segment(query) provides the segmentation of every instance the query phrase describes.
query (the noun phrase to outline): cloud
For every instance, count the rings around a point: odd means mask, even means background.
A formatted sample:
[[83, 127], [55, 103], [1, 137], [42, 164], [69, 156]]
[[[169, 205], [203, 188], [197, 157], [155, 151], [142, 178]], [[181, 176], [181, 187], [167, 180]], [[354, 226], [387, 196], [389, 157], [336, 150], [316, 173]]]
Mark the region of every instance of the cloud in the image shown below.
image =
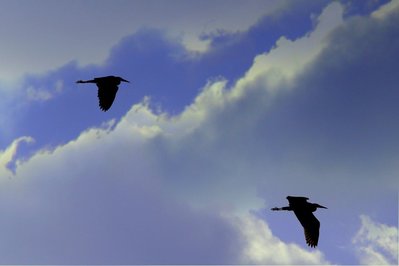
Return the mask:
[[[1, 108], [0, 125], [3, 133], [0, 137], [0, 146], [4, 147], [13, 140], [13, 136], [28, 135], [35, 137], [36, 143], [32, 148], [36, 150], [48, 145], [55, 146], [76, 138], [85, 128], [100, 124], [105, 120], [122, 117], [134, 104], [150, 94], [152, 106], [163, 106], [160, 109], [173, 115], [180, 113], [187, 105], [191, 104], [201, 88], [210, 80], [220, 77], [231, 83], [241, 78], [252, 65], [254, 57], [270, 49], [281, 35], [290, 40], [295, 40], [307, 32], [312, 25], [309, 16], [310, 12], [320, 13], [322, 4], [294, 4], [295, 8], [290, 5], [273, 16], [266, 16], [246, 31], [233, 31], [223, 36], [214, 36], [210, 47], [207, 52], [193, 57], [176, 35], [170, 35], [167, 30], [144, 27], [120, 40], [111, 50], [101, 65], [88, 65], [83, 67], [74, 59], [61, 67], [39, 75], [27, 75], [18, 83], [10, 85], [1, 84]], [[113, 105], [112, 111], [98, 116], [98, 106], [95, 86], [80, 87], [75, 84], [76, 80], [111, 74], [122, 76], [133, 82], [120, 90], [116, 99], [117, 104]], [[53, 128], [64, 128], [54, 135]], [[63, 5], [57, 5], [56, 9], [57, 10]], [[104, 8], [96, 6], [97, 10]]]
[[[1, 189], [1, 200], [0, 207], [7, 218], [0, 222], [5, 230], [4, 239], [1, 243], [1, 263], [13, 263], [44, 264], [48, 263], [93, 264], [137, 263], [141, 264], [178, 263], [233, 263], [238, 237], [233, 227], [215, 211], [197, 210], [185, 203], [177, 201], [163, 190], [163, 183], [167, 181], [164, 176], [160, 176], [151, 159], [151, 153], [143, 147], [152, 134], [143, 126], [138, 126], [125, 120], [112, 128], [112, 123], [101, 128], [91, 129], [81, 134], [78, 139], [52, 150], [37, 153], [27, 161], [17, 163], [16, 177], [5, 182]], [[140, 115], [145, 119], [145, 112]]]
[[307, 251], [295, 244], [289, 244], [285, 243], [273, 235], [268, 225], [262, 220], [253, 215], [248, 215], [237, 221], [237, 225], [243, 236], [245, 244], [240, 262], [244, 264], [269, 265], [276, 264], [291, 265], [295, 264], [296, 265], [302, 264], [311, 265], [309, 264], [323, 265], [330, 264], [324, 257], [324, 255], [319, 251]]
[[247, 83], [260, 80], [262, 76], [266, 81], [265, 88], [272, 91], [277, 88], [288, 87], [292, 86], [293, 79], [303, 71], [309, 63], [313, 61], [323, 48], [324, 40], [331, 31], [342, 23], [342, 17], [343, 9], [341, 5], [335, 2], [325, 8], [322, 13], [318, 18], [318, 22], [316, 28], [311, 32], [302, 37], [292, 41], [283, 36], [278, 39], [275, 47], [268, 52], [254, 58], [254, 64], [246, 74], [242, 82]]
[[26, 97], [28, 101], [47, 101], [55, 97], [62, 92], [63, 88], [63, 81], [61, 80], [57, 80], [52, 84], [50, 85], [50, 89], [48, 88], [44, 88], [42, 87], [36, 88], [32, 85], [28, 86], [26, 89]]
[[383, 19], [392, 14], [393, 13], [397, 12], [397, 10], [399, 7], [399, 1], [397, 0], [391, 0], [391, 1], [383, 5], [373, 12], [371, 14], [372, 17], [379, 19]]
[[[177, 116], [154, 113], [150, 108], [148, 100], [135, 105], [119, 120], [112, 120], [100, 127], [87, 129], [76, 138], [62, 145], [40, 150], [27, 160], [16, 162], [16, 176], [0, 188], [0, 208], [7, 219], [0, 220], [0, 225], [6, 232], [0, 245], [2, 263], [113, 263], [231, 263], [257, 261], [275, 261], [264, 253], [259, 260], [253, 253], [252, 246], [258, 241], [269, 242], [270, 233], [265, 225], [260, 228], [267, 231], [264, 240], [250, 239], [253, 227], [265, 223], [249, 218], [239, 227], [219, 214], [226, 212], [231, 213], [244, 213], [250, 208], [258, 208], [261, 203], [256, 195], [254, 183], [241, 176], [248, 175], [248, 160], [236, 155], [240, 147], [231, 147], [232, 154], [228, 156], [229, 149], [219, 149], [227, 144], [220, 140], [227, 136], [227, 141], [235, 141], [238, 135], [225, 135], [217, 125], [229, 128], [225, 123], [220, 123], [222, 117], [230, 113], [236, 115], [236, 104], [248, 96], [246, 91], [247, 85], [242, 82], [230, 89], [224, 79], [212, 79], [208, 83], [190, 106]], [[313, 255], [296, 247], [286, 248], [300, 253], [299, 257], [281, 258], [282, 261], [314, 263], [322, 259], [320, 253]], [[243, 131], [252, 130], [254, 120], [249, 120], [248, 128]], [[230, 132], [243, 133], [235, 125]], [[237, 96], [236, 90], [242, 90], [241, 96]], [[280, 243], [284, 251], [285, 245]]]
[[360, 263], [370, 265], [384, 265], [388, 264], [395, 265], [398, 263], [398, 228], [393, 226], [389, 226], [385, 224], [374, 222], [371, 218], [366, 215], [360, 215], [361, 225], [360, 229], [353, 238], [352, 241], [356, 246], [360, 262]]
[[5, 150], [1, 151], [0, 152], [0, 174], [3, 178], [8, 177], [10, 177], [14, 169], [15, 159], [16, 161], [18, 148], [22, 143], [30, 143], [35, 142], [33, 138], [28, 136], [24, 136], [14, 140]]
[[[206, 45], [197, 37], [202, 33], [221, 28], [230, 31], [246, 30], [261, 16], [273, 14], [279, 10], [287, 8], [285, 1], [253, 1], [244, 4], [239, 1], [228, 2], [224, 1], [206, 1], [202, 3], [192, 3], [188, 4], [181, 0], [170, 1], [166, 4], [161, 4], [157, 1], [136, 1], [132, 2], [122, 0], [116, 4], [105, 1], [95, 2], [91, 1], [72, 4], [68, 1], [61, 1], [57, 4], [47, 3], [45, 12], [32, 3], [28, 3], [22, 7], [11, 2], [5, 3], [0, 14], [0, 23], [7, 26], [0, 30], [0, 35], [5, 36], [0, 54], [4, 62], [14, 62], [0, 67], [0, 80], [15, 80], [22, 77], [25, 73], [38, 74], [50, 70], [62, 65], [71, 60], [78, 60], [82, 65], [97, 64], [102, 64], [107, 57], [109, 49], [123, 37], [133, 34], [143, 27], [149, 27], [168, 31], [168, 34], [181, 37], [185, 46], [190, 49], [205, 49]], [[103, 16], [107, 16], [107, 21], [102, 20]]]
[[[0, 219], [0, 227], [4, 231], [0, 243], [2, 263], [77, 263], [81, 264], [170, 263], [326, 263], [330, 261], [342, 261], [337, 246], [351, 236], [351, 217], [361, 211], [386, 212], [375, 207], [381, 203], [381, 194], [388, 195], [398, 187], [392, 158], [397, 158], [397, 119], [396, 60], [397, 50], [387, 42], [399, 25], [391, 15], [379, 22], [367, 17], [341, 23], [342, 9], [335, 1], [323, 13], [313, 31], [298, 39], [282, 39], [267, 53], [260, 54], [244, 74], [231, 77], [206, 76], [208, 81], [192, 102], [177, 114], [154, 111], [148, 98], [131, 107], [133, 101], [125, 102], [128, 111], [120, 109], [121, 117], [107, 114], [91, 121], [107, 121], [101, 127], [82, 125], [86, 130], [51, 148], [43, 146], [26, 161], [16, 161], [16, 176], [0, 187], [0, 209], [4, 219]], [[303, 235], [297, 227], [281, 226], [282, 220], [263, 211], [261, 217], [245, 216], [251, 210], [257, 210], [291, 193], [317, 198], [330, 209], [317, 215], [322, 222], [319, 251], [309, 252], [292, 243], [303, 243]], [[107, 71], [113, 66], [118, 70], [132, 67], [122, 60], [126, 46], [144, 44], [141, 58], [139, 53], [128, 54], [127, 58], [142, 59], [156, 47], [160, 74], [165, 79], [183, 67], [170, 57], [170, 51], [181, 52], [183, 47], [166, 41], [158, 32], [144, 31], [120, 43], [105, 66], [85, 69], [85, 76], [98, 70]], [[72, 89], [46, 102], [46, 120], [35, 122], [55, 126], [62, 103], [70, 108], [89, 102], [95, 92], [89, 90], [83, 100], [76, 96], [77, 91]], [[63, 130], [86, 118], [88, 108], [69, 111]], [[77, 68], [72, 64], [61, 70], [70, 81], [77, 73]], [[291, 55], [299, 60], [292, 66], [285, 53], [296, 50], [296, 43], [302, 55]], [[49, 138], [65, 132], [46, 131]], [[368, 54], [369, 64], [364, 64], [363, 54]], [[184, 84], [170, 83], [179, 85], [173, 95], [183, 88]], [[163, 72], [168, 66], [173, 72]], [[47, 135], [38, 134], [47, 141]]]
[[[193, 207], [189, 201], [178, 200], [165, 189], [172, 176], [163, 176], [158, 167], [151, 150], [146, 145], [160, 133], [159, 128], [152, 130], [155, 116], [143, 105], [135, 106], [129, 114], [116, 125], [112, 121], [100, 128], [93, 128], [84, 132], [75, 140], [53, 150], [45, 150], [35, 155], [27, 161], [17, 163], [16, 177], [0, 188], [0, 206], [6, 219], [0, 220], [0, 224], [5, 230], [2, 238], [11, 240], [2, 243], [1, 263], [85, 263], [89, 264], [142, 263], [148, 264], [169, 263], [263, 263], [324, 264], [326, 261], [320, 251], [309, 252], [293, 244], [286, 244], [273, 236], [266, 223], [252, 215], [236, 215], [229, 212], [229, 206]], [[228, 215], [222, 215], [227, 211]]]

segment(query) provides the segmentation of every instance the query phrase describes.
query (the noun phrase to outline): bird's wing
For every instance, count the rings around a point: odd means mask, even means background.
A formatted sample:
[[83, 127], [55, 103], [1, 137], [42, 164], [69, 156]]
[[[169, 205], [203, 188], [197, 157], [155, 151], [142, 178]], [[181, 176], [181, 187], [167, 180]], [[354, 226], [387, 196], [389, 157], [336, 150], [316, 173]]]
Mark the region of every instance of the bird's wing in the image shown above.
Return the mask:
[[113, 84], [103, 84], [99, 83], [98, 85], [97, 83], [98, 88], [98, 92], [99, 104], [101, 110], [106, 111], [110, 108], [115, 98], [116, 94], [118, 90], [118, 86]]
[[318, 243], [319, 233], [320, 223], [317, 219], [313, 214], [312, 212], [308, 211], [294, 211], [294, 212], [304, 229], [304, 231], [306, 242], [310, 247], [316, 247]]
[[293, 205], [298, 204], [305, 204], [307, 202], [308, 198], [306, 197], [289, 196], [288, 197], [287, 195], [287, 200], [288, 200], [290, 205], [295, 204]]

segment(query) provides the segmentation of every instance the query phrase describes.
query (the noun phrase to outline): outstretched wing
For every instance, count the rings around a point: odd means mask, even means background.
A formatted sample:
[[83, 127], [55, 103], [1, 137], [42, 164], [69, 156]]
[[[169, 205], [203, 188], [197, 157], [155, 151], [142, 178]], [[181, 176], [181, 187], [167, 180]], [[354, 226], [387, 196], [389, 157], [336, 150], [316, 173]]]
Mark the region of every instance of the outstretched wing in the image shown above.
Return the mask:
[[298, 210], [300, 211], [294, 211], [294, 212], [304, 229], [304, 231], [306, 242], [310, 247], [316, 247], [318, 243], [319, 235], [320, 222], [317, 219], [313, 214], [312, 212], [308, 211], [304, 211]]
[[101, 110], [106, 111], [111, 107], [115, 98], [116, 94], [118, 90], [118, 86], [115, 84], [103, 84], [99, 83], [97, 84], [98, 88], [98, 92], [99, 104]]

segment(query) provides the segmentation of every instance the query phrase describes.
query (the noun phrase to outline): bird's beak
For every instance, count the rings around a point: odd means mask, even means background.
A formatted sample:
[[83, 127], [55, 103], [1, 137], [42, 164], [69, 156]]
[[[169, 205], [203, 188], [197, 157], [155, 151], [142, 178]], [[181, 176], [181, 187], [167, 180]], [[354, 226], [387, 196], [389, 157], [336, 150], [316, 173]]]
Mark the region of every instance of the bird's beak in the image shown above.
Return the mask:
[[320, 205], [316, 206], [319, 208], [323, 208], [328, 209], [327, 207]]
[[131, 83], [129, 81], [122, 78], [121, 77], [121, 81]]

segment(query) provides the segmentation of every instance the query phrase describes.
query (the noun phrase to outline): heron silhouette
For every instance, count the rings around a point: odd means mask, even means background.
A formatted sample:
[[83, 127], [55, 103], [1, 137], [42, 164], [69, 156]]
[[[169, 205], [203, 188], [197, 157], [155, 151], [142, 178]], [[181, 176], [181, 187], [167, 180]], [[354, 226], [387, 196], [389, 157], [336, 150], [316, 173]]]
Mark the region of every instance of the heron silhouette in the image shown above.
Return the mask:
[[312, 213], [318, 209], [316, 208], [323, 208], [327, 209], [327, 208], [318, 204], [314, 203], [307, 202], [308, 198], [307, 197], [303, 197], [287, 196], [287, 200], [289, 201], [289, 206], [280, 208], [275, 207], [270, 210], [276, 211], [285, 210], [290, 211], [294, 211], [297, 218], [303, 227], [305, 236], [306, 242], [310, 247], [316, 247], [318, 243], [320, 223], [317, 218]]
[[97, 85], [98, 89], [99, 106], [101, 110], [106, 111], [110, 108], [114, 101], [116, 94], [118, 90], [118, 85], [122, 82], [130, 82], [118, 76], [107, 76], [103, 77], [98, 77], [91, 80], [82, 81], [84, 80], [79, 80], [75, 83], [94, 83]]

